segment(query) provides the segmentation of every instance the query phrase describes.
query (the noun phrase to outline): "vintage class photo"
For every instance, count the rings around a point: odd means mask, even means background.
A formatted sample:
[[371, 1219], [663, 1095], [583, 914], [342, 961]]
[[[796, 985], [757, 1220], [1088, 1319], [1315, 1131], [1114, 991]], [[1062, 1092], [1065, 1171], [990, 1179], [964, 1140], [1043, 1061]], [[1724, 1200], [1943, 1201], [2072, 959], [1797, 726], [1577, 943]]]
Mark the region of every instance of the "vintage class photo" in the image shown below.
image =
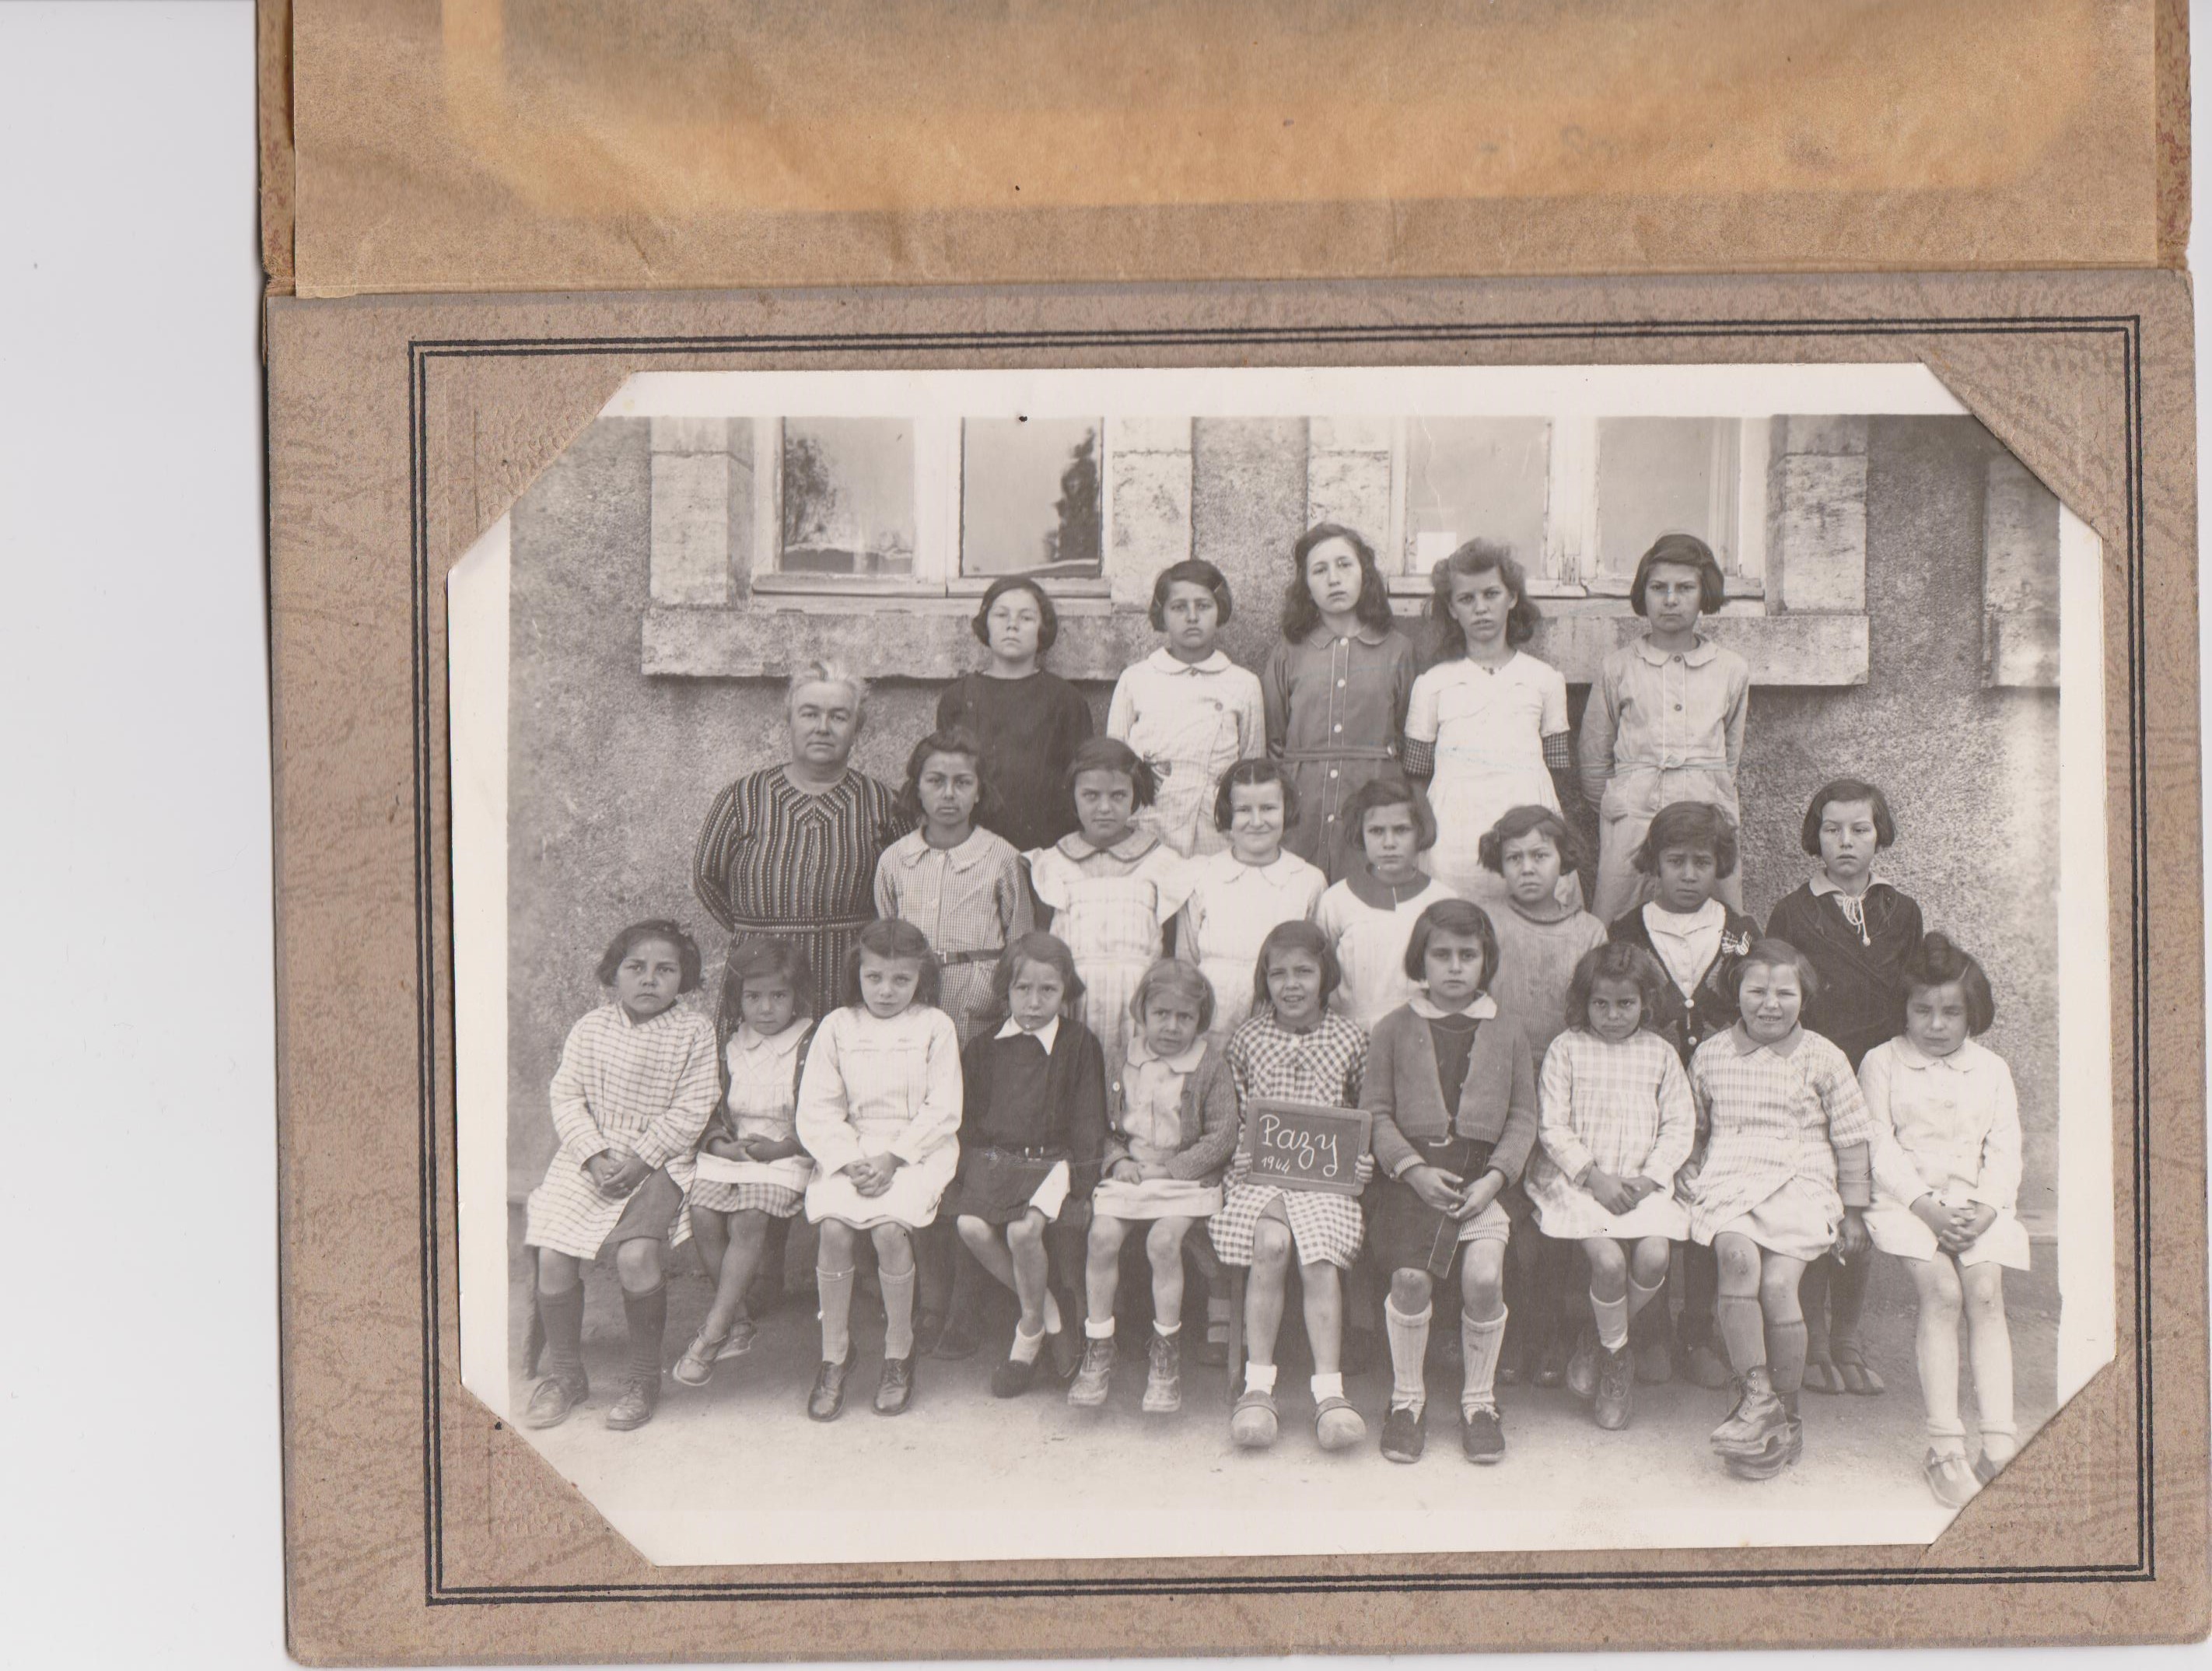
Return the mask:
[[1928, 1540], [2109, 1355], [2113, 1297], [2100, 829], [2097, 539], [1928, 373], [1906, 367], [662, 374], [635, 377], [457, 570], [451, 587], [465, 1375], [656, 1561], [909, 1560]]

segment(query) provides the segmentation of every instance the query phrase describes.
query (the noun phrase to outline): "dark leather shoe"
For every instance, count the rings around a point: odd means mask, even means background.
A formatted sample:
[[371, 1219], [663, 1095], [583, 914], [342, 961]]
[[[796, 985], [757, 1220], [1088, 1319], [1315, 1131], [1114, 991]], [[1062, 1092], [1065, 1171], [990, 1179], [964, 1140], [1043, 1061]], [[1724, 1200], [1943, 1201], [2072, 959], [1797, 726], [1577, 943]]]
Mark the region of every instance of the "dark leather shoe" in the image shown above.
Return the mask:
[[817, 1379], [808, 1399], [807, 1413], [811, 1419], [825, 1423], [835, 1419], [842, 1413], [849, 1366], [848, 1361], [841, 1363], [823, 1362], [819, 1366]]
[[629, 1431], [643, 1426], [652, 1419], [657, 1409], [659, 1384], [659, 1374], [633, 1374], [628, 1381], [622, 1395], [608, 1410], [604, 1425], [611, 1431]]
[[990, 1383], [992, 1395], [1001, 1400], [1021, 1396], [1030, 1389], [1036, 1380], [1038, 1366], [1035, 1359], [1024, 1361], [1010, 1358], [994, 1370]]
[[895, 1415], [903, 1413], [910, 1405], [914, 1387], [913, 1358], [909, 1357], [903, 1358], [885, 1358], [873, 1407], [878, 1414]]

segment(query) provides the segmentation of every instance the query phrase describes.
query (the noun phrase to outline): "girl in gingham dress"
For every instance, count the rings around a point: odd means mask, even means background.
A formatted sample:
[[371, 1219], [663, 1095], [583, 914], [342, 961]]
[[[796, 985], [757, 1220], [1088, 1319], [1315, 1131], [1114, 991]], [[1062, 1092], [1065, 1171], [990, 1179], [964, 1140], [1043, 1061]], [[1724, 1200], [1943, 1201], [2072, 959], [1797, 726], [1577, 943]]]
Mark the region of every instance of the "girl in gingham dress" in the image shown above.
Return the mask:
[[[1317, 1442], [1326, 1449], [1345, 1449], [1364, 1437], [1364, 1424], [1344, 1397], [1340, 1366], [1342, 1296], [1340, 1273], [1358, 1255], [1364, 1230], [1356, 1197], [1282, 1188], [1252, 1180], [1250, 1154], [1241, 1147], [1231, 1167], [1222, 1209], [1209, 1220], [1209, 1237], [1224, 1262], [1252, 1267], [1246, 1300], [1247, 1361], [1244, 1388], [1231, 1413], [1231, 1437], [1241, 1448], [1266, 1448], [1277, 1435], [1274, 1352], [1292, 1255], [1299, 1265], [1306, 1326], [1313, 1358]], [[1340, 975], [1326, 937], [1310, 922], [1279, 924], [1263, 942], [1255, 970], [1254, 1012], [1231, 1037], [1226, 1056], [1241, 1109], [1259, 1097], [1356, 1109], [1369, 1048], [1364, 1031], [1326, 1007]], [[1364, 1187], [1372, 1176], [1372, 1159], [1360, 1156], [1356, 1179]]]
[[1046, 914], [1041, 923], [1070, 948], [1085, 989], [1082, 1018], [1111, 1060], [1127, 1051], [1132, 1023], [1128, 1005], [1150, 964], [1169, 950], [1169, 926], [1189, 895], [1189, 867], [1158, 835], [1137, 827], [1135, 814], [1152, 802], [1157, 787], [1151, 768], [1126, 744], [1114, 738], [1093, 738], [1077, 750], [1067, 773], [1068, 790], [1075, 804], [1079, 829], [1054, 846], [1026, 854], [1035, 892]]
[[756, 1333], [744, 1299], [763, 1261], [771, 1228], [794, 1218], [814, 1167], [797, 1139], [793, 1113], [814, 1004], [811, 975], [793, 943], [762, 937], [740, 943], [728, 961], [723, 992], [725, 1094], [695, 1158], [671, 1164], [671, 1173], [686, 1183], [688, 1212], [704, 1267], [716, 1279], [715, 1297], [698, 1332], [672, 1373], [686, 1386], [705, 1385], [717, 1361], [750, 1351]]
[[1630, 1420], [1634, 1377], [1628, 1352], [1630, 1323], [1662, 1291], [1674, 1244], [1688, 1234], [1687, 1216], [1674, 1195], [1674, 1181], [1695, 1143], [1697, 1115], [1687, 1079], [1674, 1048], [1647, 1027], [1667, 978], [1656, 959], [1639, 947], [1613, 941], [1588, 951], [1575, 967], [1565, 1007], [1572, 1024], [1553, 1040], [1540, 1079], [1540, 1149], [1527, 1174], [1526, 1188], [1545, 1237], [1580, 1243], [1591, 1270], [1589, 1301], [1600, 1353], [1594, 1386], [1594, 1416], [1600, 1427], [1617, 1431]]
[[683, 1190], [669, 1172], [670, 1164], [691, 1153], [715, 1107], [720, 1090], [712, 1021], [678, 1000], [701, 983], [697, 945], [672, 921], [653, 920], [627, 927], [611, 943], [598, 966], [598, 977], [615, 995], [571, 1029], [550, 1088], [551, 1114], [559, 1146], [526, 1210], [526, 1245], [537, 1249], [537, 1307], [526, 1370], [535, 1373], [542, 1350], [545, 1376], [534, 1388], [522, 1419], [528, 1427], [550, 1427], [563, 1420], [590, 1391], [581, 1358], [582, 1267], [612, 1243], [630, 1346], [623, 1392], [606, 1413], [605, 1425], [620, 1431], [644, 1425], [657, 1408], [666, 1309], [663, 1249], [687, 1235]]
[[1754, 941], [1737, 969], [1738, 1023], [1704, 1042], [1692, 1059], [1689, 1075], [1706, 1142], [1702, 1157], [1682, 1174], [1692, 1237], [1715, 1249], [1719, 1266], [1718, 1323], [1738, 1388], [1735, 1409], [1711, 1437], [1714, 1448], [1742, 1478], [1769, 1478], [1802, 1455], [1802, 1431], [1796, 1411], [1808, 1345], [1798, 1289], [1805, 1266], [1835, 1248], [1844, 1260], [1863, 1257], [1869, 1244], [1862, 1215], [1869, 1200], [1871, 1118], [1848, 1062], [1836, 1045], [1799, 1024], [1803, 1001], [1815, 978], [1808, 963], [1786, 941]]

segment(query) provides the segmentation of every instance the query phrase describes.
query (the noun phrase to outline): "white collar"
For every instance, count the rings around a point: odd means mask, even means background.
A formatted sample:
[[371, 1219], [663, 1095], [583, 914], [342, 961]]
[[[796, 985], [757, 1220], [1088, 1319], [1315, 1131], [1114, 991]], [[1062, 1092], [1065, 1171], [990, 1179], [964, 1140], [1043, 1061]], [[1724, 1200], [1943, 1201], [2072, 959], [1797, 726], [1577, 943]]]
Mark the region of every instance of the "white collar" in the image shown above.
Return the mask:
[[[1810, 893], [1815, 897], [1833, 895], [1851, 898], [1832, 878], [1823, 867], [1815, 871], [1808, 884]], [[1865, 886], [1856, 897], [1862, 901], [1882, 881], [1877, 873], [1870, 871]]]
[[1643, 919], [1648, 931], [1682, 939], [1705, 930], [1725, 927], [1726, 906], [1716, 896], [1708, 899], [1697, 911], [1687, 914], [1670, 912], [1653, 900], [1643, 907]]
[[1176, 1056], [1163, 1056], [1153, 1052], [1140, 1033], [1133, 1034], [1127, 1057], [1127, 1065], [1132, 1067], [1156, 1062], [1162, 1064], [1179, 1074], [1187, 1075], [1195, 1071], [1202, 1060], [1206, 1048], [1206, 1039], [1202, 1036]]
[[1894, 1059], [1900, 1066], [1917, 1071], [1937, 1069], [1962, 1073], [1971, 1072], [1975, 1065], [1972, 1057], [1979, 1054], [1979, 1048], [1972, 1038], [1963, 1040], [1958, 1048], [1948, 1056], [1937, 1057], [1929, 1055], [1904, 1034], [1899, 1034], [1893, 1042]]
[[1067, 835], [1056, 845], [1065, 857], [1077, 863], [1103, 853], [1127, 863], [1136, 862], [1162, 843], [1158, 833], [1134, 825], [1122, 841], [1110, 847], [1100, 847], [1094, 844], [1079, 830]]
[[1497, 1005], [1487, 992], [1480, 992], [1462, 1010], [1446, 1010], [1436, 1005], [1423, 992], [1416, 992], [1409, 1000], [1409, 1006], [1417, 1016], [1431, 1021], [1461, 1016], [1479, 1019], [1494, 1018], [1498, 1013]]
[[1206, 860], [1224, 879], [1234, 880], [1248, 877], [1257, 877], [1280, 889], [1295, 885], [1309, 872], [1316, 868], [1287, 849], [1279, 850], [1275, 859], [1263, 865], [1250, 865], [1241, 859], [1231, 849], [1226, 848]]
[[1154, 671], [1168, 675], [1217, 674], [1226, 671], [1234, 665], [1225, 653], [1218, 648], [1196, 663], [1183, 662], [1164, 647], [1152, 652], [1147, 658], [1147, 663]]
[[1639, 636], [1633, 641], [1635, 647], [1642, 659], [1649, 665], [1662, 667], [1669, 659], [1680, 659], [1692, 666], [1701, 666], [1713, 659], [1719, 647], [1714, 640], [1699, 634], [1692, 648], [1686, 652], [1664, 652], [1652, 643], [1648, 635]]
[[[1030, 1033], [1042, 1046], [1047, 1054], [1050, 1054], [1054, 1046], [1060, 1018], [1055, 1015], [1046, 1025]], [[994, 1036], [995, 1039], [1006, 1039], [1029, 1032], [1010, 1016]]]
[[780, 1033], [771, 1036], [760, 1034], [748, 1023], [741, 1023], [732, 1041], [744, 1052], [750, 1054], [765, 1050], [775, 1055], [787, 1055], [793, 1053], [805, 1033], [809, 1018], [804, 1016], [795, 1016], [792, 1023]]
[[918, 828], [899, 839], [889, 850], [901, 863], [909, 868], [918, 866], [932, 853], [942, 854], [951, 868], [965, 872], [983, 860], [989, 854], [993, 834], [979, 826], [972, 826], [969, 836], [953, 848], [940, 848], [931, 847], [923, 830]]

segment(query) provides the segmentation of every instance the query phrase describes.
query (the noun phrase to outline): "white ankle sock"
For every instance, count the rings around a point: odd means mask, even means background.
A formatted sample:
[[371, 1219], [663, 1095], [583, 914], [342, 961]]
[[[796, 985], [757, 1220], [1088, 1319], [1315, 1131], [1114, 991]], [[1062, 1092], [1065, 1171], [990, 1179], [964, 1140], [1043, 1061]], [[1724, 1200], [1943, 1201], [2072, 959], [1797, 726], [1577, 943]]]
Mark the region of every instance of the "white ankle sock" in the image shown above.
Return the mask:
[[1038, 1357], [1044, 1338], [1042, 1330], [1035, 1334], [1028, 1334], [1018, 1322], [1010, 1356], [1011, 1360], [1018, 1363], [1034, 1363]]
[[1250, 1392], [1272, 1393], [1276, 1383], [1277, 1366], [1272, 1364], [1247, 1363], [1245, 1372], [1245, 1390]]
[[1110, 1316], [1103, 1322], [1086, 1320], [1084, 1327], [1086, 1338], [1092, 1340], [1112, 1340], [1115, 1334], [1115, 1321]]
[[1316, 1374], [1310, 1379], [1311, 1392], [1317, 1403], [1330, 1398], [1341, 1398], [1343, 1395], [1343, 1382], [1340, 1371], [1327, 1374]]
[[1173, 1339], [1179, 1334], [1181, 1327], [1180, 1322], [1171, 1324], [1161, 1324], [1156, 1321], [1154, 1324], [1155, 1332], [1162, 1337], [1167, 1339]]

